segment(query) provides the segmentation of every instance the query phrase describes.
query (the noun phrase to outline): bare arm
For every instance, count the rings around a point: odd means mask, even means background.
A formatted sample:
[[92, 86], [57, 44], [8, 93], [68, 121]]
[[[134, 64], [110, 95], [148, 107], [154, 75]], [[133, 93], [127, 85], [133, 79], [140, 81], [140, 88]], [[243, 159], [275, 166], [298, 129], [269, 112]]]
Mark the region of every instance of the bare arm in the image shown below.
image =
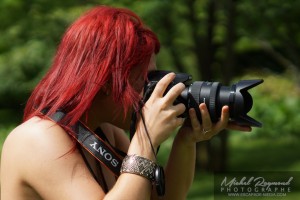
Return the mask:
[[[232, 124], [228, 124], [229, 116], [229, 110], [228, 106], [224, 106], [222, 110], [222, 115], [220, 120], [215, 124], [212, 123], [207, 109], [205, 104], [200, 104], [199, 108], [201, 112], [202, 118], [202, 124], [199, 123], [195, 114], [194, 110], [189, 110], [191, 122], [190, 121], [180, 129], [174, 140], [171, 152], [166, 168], [166, 189], [167, 191], [165, 199], [180, 200], [186, 199], [186, 196], [193, 181], [195, 169], [196, 151], [196, 143], [202, 141], [211, 139], [215, 135], [225, 128], [233, 129], [243, 131], [249, 131], [252, 129], [249, 127], [245, 127], [239, 126]], [[208, 130], [206, 133], [202, 130]]]
[[179, 138], [174, 140], [174, 141], [168, 162], [165, 169], [166, 183], [166, 194], [165, 199], [170, 199], [174, 200], [178, 199], [182, 200], [186, 199], [186, 196], [193, 181], [195, 169], [196, 144], [190, 145], [185, 145]]
[[[180, 84], [174, 86], [164, 97], [164, 92], [167, 87], [174, 77], [174, 74], [165, 76], [157, 85], [150, 98], [146, 103], [143, 109], [144, 118], [146, 124], [144, 124], [140, 118], [137, 124], [137, 130], [129, 146], [128, 155], [136, 154], [145, 158], [155, 161], [155, 156], [147, 136], [145, 126], [146, 125], [149, 134], [154, 148], [155, 149], [170, 136], [171, 132], [179, 126], [183, 124], [183, 120], [177, 118], [177, 116], [184, 112], [184, 105], [173, 106], [174, 101], [184, 88], [184, 85]], [[129, 192], [132, 197], [127, 199], [150, 199], [152, 190], [151, 182], [143, 177], [137, 175], [125, 173], [120, 176], [113, 190], [110, 191], [106, 197], [110, 199], [112, 196], [116, 196], [126, 194]], [[134, 181], [133, 185], [128, 183]]]
[[[41, 120], [36, 118], [34, 121], [31, 121], [11, 133], [4, 146], [3, 151], [1, 171], [2, 172], [2, 191], [1, 195], [3, 200], [10, 199], [12, 194], [17, 192], [14, 199], [36, 199], [31, 197], [26, 198], [24, 194], [25, 188], [33, 188], [30, 190], [35, 191], [36, 195], [43, 199], [52, 199], [77, 200], [85, 199], [94, 200], [107, 199], [111, 200], [116, 199], [150, 199], [151, 193], [151, 184], [149, 180], [137, 175], [126, 173], [121, 175], [112, 189], [107, 195], [94, 179], [83, 160], [81, 155], [77, 149], [70, 151], [74, 147], [74, 143], [61, 127], [48, 120]], [[154, 160], [152, 151], [144, 145], [141, 149], [141, 145], [142, 140], [137, 138], [132, 141], [128, 154], [137, 154]], [[13, 181], [19, 182], [22, 187], [19, 192], [15, 190], [15, 182], [13, 185], [8, 183], [17, 176], [20, 177]]]
[[[67, 200], [86, 199], [94, 200], [107, 199], [150, 199], [151, 195], [151, 182], [147, 179], [138, 175], [126, 173], [121, 174], [113, 188], [106, 194], [94, 179], [84, 162], [82, 156], [76, 149], [75, 144], [62, 128], [50, 121], [35, 118], [35, 120], [29, 121], [22, 125], [14, 131], [6, 142], [4, 149], [5, 164], [2, 170], [7, 174], [14, 174], [17, 178], [20, 186], [30, 188], [34, 191], [43, 199], [63, 199]], [[161, 79], [147, 103], [143, 111], [151, 139], [155, 148], [168, 138], [175, 129], [183, 124], [183, 121], [176, 117], [185, 111], [183, 105], [173, 106], [173, 102], [185, 87], [181, 84], [176, 85], [164, 96], [165, 89], [174, 78], [174, 74], [165, 77]], [[148, 140], [145, 133], [144, 124], [139, 120], [137, 127], [137, 131], [129, 147], [128, 154], [130, 155], [135, 154], [155, 161], [155, 159]], [[25, 197], [21, 199], [33, 199]], [[23, 196], [21, 191], [19, 197]], [[5, 180], [9, 179], [8, 175]], [[9, 197], [7, 193], [5, 195]]]

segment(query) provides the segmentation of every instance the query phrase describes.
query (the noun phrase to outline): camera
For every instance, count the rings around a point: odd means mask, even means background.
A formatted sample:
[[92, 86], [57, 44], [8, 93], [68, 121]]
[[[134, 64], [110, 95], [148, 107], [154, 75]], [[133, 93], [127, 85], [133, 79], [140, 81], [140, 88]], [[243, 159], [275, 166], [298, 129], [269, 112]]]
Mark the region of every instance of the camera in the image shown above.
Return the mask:
[[[188, 111], [190, 108], [194, 108], [198, 119], [201, 123], [201, 114], [199, 108], [200, 103], [205, 103], [208, 109], [212, 122], [217, 122], [221, 115], [222, 106], [228, 105], [229, 107], [230, 121], [232, 121], [239, 125], [258, 127], [262, 127], [262, 124], [246, 114], [251, 110], [253, 103], [252, 97], [248, 91], [250, 89], [262, 83], [264, 79], [250, 80], [242, 80], [230, 86], [224, 86], [218, 82], [196, 81], [192, 83], [192, 76], [185, 73], [176, 73], [174, 80], [170, 83], [165, 92], [166, 94], [175, 84], [182, 82], [186, 87], [179, 97], [175, 100], [174, 104], [183, 103], [187, 108], [181, 117], [188, 117]], [[144, 97], [143, 101], [146, 102], [150, 97], [158, 81], [171, 71], [154, 70], [148, 73], [148, 81], [145, 85], [144, 90]]]

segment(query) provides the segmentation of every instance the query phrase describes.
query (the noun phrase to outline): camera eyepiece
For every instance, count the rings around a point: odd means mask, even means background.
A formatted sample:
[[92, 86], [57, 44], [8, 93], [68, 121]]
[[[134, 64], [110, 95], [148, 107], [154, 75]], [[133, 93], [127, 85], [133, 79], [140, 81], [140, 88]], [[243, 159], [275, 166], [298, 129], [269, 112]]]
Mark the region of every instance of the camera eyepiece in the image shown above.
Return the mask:
[[[180, 82], [184, 83], [186, 87], [179, 97], [175, 100], [174, 104], [182, 103], [186, 106], [187, 110], [190, 108], [195, 108], [197, 116], [201, 123], [201, 116], [199, 108], [199, 104], [205, 103], [208, 109], [212, 121], [217, 122], [221, 115], [222, 106], [229, 105], [230, 120], [235, 122], [240, 125], [244, 125], [257, 127], [261, 127], [263, 125], [246, 114], [251, 110], [253, 103], [252, 98], [248, 90], [262, 83], [263, 81], [262, 79], [252, 80], [242, 80], [230, 86], [224, 86], [218, 82], [194, 81], [196, 82], [191, 83], [192, 77], [191, 75], [184, 73], [176, 73], [176, 76], [171, 84], [167, 88], [166, 92], [172, 87], [176, 84]], [[167, 74], [171, 71], [165, 71], [157, 70], [149, 72], [148, 77], [149, 82], [145, 85], [144, 94], [144, 102], [147, 101], [154, 89], [158, 81]], [[187, 111], [184, 114], [184, 116], [188, 116]]]

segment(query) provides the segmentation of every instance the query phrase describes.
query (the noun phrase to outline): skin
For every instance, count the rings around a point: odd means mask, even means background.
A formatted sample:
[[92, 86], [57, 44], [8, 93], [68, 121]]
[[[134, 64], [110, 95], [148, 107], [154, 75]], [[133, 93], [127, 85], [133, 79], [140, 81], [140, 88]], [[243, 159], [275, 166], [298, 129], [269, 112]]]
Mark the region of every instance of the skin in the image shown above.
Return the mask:
[[[93, 200], [107, 199], [114, 200], [131, 199], [157, 199], [156, 194], [152, 191], [151, 182], [142, 176], [126, 173], [121, 174], [117, 180], [108, 170], [102, 167], [110, 191], [106, 195], [101, 186], [95, 181], [78, 150], [70, 151], [74, 147], [74, 143], [69, 135], [59, 126], [52, 121], [33, 117], [17, 127], [9, 134], [3, 146], [1, 166], [1, 200], [13, 199], [18, 200], [37, 199], [57, 200], [55, 199], [74, 200], [88, 199]], [[142, 110], [152, 143], [155, 149], [169, 137], [175, 129], [180, 128], [174, 140], [168, 163], [165, 167], [166, 183], [166, 194], [164, 199], [185, 199], [193, 180], [195, 168], [196, 143], [201, 141], [210, 139], [222, 130], [227, 128], [250, 132], [250, 127], [243, 127], [228, 123], [229, 117], [229, 106], [223, 106], [221, 118], [217, 123], [213, 124], [210, 119], [208, 111], [204, 103], [199, 105], [202, 116], [202, 124], [198, 121], [193, 109], [189, 110], [190, 120], [189, 122], [177, 117], [185, 111], [184, 104], [173, 105], [174, 100], [184, 90], [184, 85], [180, 83], [171, 88], [167, 94], [163, 95], [168, 85], [175, 77], [175, 73], [170, 73], [160, 80], [152, 94]], [[155, 157], [153, 153], [142, 122], [138, 121], [136, 134], [130, 143], [123, 130], [129, 128], [130, 114], [124, 121], [121, 105], [116, 105], [109, 94], [109, 86], [107, 91], [102, 91], [96, 96], [88, 113], [86, 125], [92, 130], [100, 126], [112, 144], [129, 155], [136, 154], [155, 161]], [[155, 57], [153, 56], [149, 65], [148, 70], [155, 70]], [[97, 169], [97, 165], [91, 156], [87, 156], [92, 168]], [[203, 135], [203, 129], [210, 130]]]

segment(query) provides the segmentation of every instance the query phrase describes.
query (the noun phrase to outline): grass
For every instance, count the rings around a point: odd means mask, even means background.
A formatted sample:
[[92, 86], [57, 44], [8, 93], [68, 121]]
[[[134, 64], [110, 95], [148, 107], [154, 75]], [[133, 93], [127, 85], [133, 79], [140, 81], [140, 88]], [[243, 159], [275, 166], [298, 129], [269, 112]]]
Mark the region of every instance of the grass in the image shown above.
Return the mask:
[[[261, 174], [269, 174], [276, 171], [276, 178], [282, 174], [286, 179], [289, 174], [294, 175], [294, 180], [293, 191], [284, 197], [247, 197], [246, 200], [259, 199], [272, 199], [291, 200], [298, 199], [300, 195], [300, 164], [299, 153], [300, 151], [299, 138], [291, 138], [293, 137], [285, 138], [281, 137], [275, 138], [264, 138], [250, 137], [234, 133], [230, 135], [229, 146], [229, 158], [228, 162], [229, 164], [228, 171], [239, 171], [241, 174], [249, 172], [257, 172]], [[214, 200], [212, 199], [219, 200], [224, 198], [214, 197], [214, 173], [197, 172], [194, 182], [188, 196], [187, 200]], [[245, 197], [231, 197], [227, 199], [239, 200], [240, 199], [245, 199]]]
[[269, 171], [296, 171], [300, 170], [299, 153], [300, 148], [299, 143], [299, 138], [291, 137], [265, 138], [260, 138], [240, 136], [236, 136], [231, 138], [230, 152], [230, 157], [229, 161], [231, 170], [240, 170]]

